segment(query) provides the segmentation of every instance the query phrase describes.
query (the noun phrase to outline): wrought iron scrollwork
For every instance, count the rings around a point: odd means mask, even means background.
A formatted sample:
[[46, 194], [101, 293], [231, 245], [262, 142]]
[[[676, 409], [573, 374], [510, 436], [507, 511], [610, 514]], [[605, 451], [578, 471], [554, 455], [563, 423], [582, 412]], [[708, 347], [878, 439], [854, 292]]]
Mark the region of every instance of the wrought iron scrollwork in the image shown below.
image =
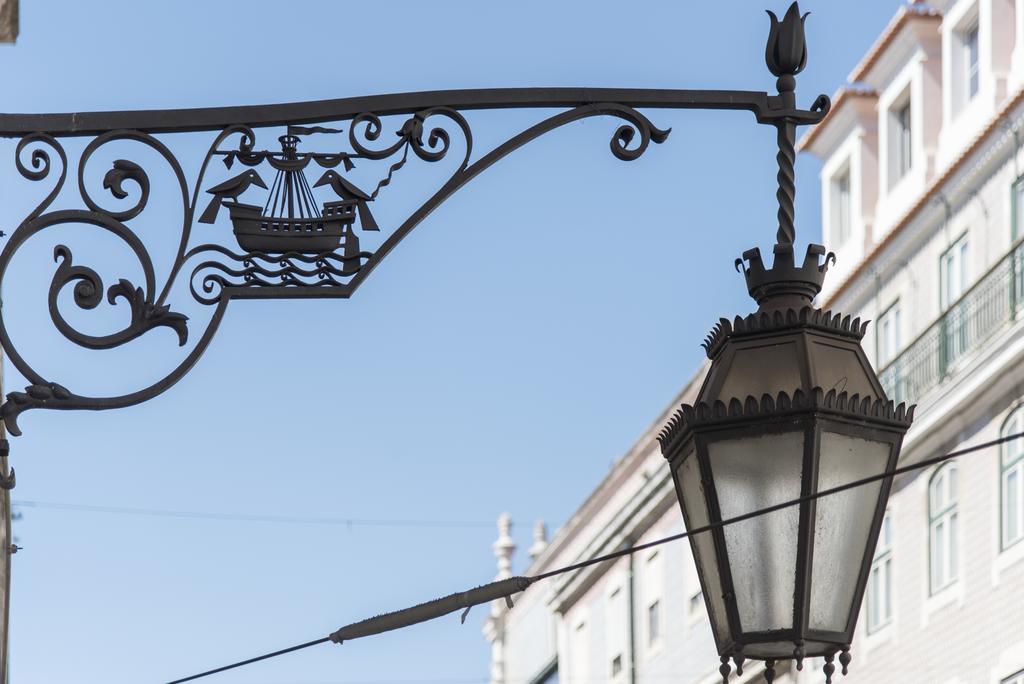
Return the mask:
[[[612, 155], [623, 161], [637, 160], [652, 142], [664, 142], [671, 131], [654, 126], [638, 109], [743, 110], [778, 130], [778, 243], [794, 243], [795, 145], [797, 126], [817, 123], [829, 112], [829, 99], [821, 94], [807, 111], [798, 109], [794, 89], [807, 57], [802, 17], [795, 4], [780, 21], [772, 12], [765, 61], [777, 80], [778, 95], [750, 91], [545, 88], [454, 90], [219, 109], [53, 115], [0, 115], [0, 137], [19, 137], [13, 158], [18, 173], [32, 182], [52, 181], [49, 192], [15, 229], [0, 253], [0, 286], [13, 256], [30, 238], [52, 226], [82, 224], [108, 232], [129, 249], [142, 273], [139, 284], [123, 276], [106, 288], [95, 268], [76, 262], [70, 247], [59, 243], [52, 251], [56, 262], [48, 297], [51, 323], [62, 336], [85, 349], [115, 349], [160, 328], [174, 332], [179, 346], [194, 345], [163, 379], [126, 395], [98, 397], [79, 394], [38, 374], [13, 344], [0, 306], [0, 343], [11, 363], [30, 382], [24, 392], [11, 392], [0, 406], [0, 417], [12, 434], [18, 434], [17, 417], [30, 409], [112, 409], [143, 401], [165, 391], [194, 366], [216, 332], [229, 300], [310, 297], [349, 298], [389, 253], [438, 206], [476, 176], [523, 145], [561, 126], [597, 116], [621, 120], [608, 143]], [[102, 176], [102, 188], [112, 196], [100, 203], [89, 191], [88, 163], [106, 144], [138, 143], [160, 157], [174, 175], [172, 194], [180, 196], [181, 218], [178, 245], [159, 284], [151, 253], [134, 226], [150, 205], [156, 177], [138, 161], [118, 157]], [[465, 151], [433, 193], [403, 220], [381, 228], [372, 208], [412, 159], [436, 165], [461, 146]], [[516, 134], [484, 154], [476, 157], [468, 111], [550, 107], [562, 111]], [[88, 312], [105, 303], [129, 309], [127, 325], [106, 335], [86, 334], [60, 310], [61, 294], [71, 287], [73, 305]], [[188, 183], [181, 165], [159, 134], [203, 131], [215, 134], [193, 184]], [[69, 178], [69, 161], [60, 137], [91, 136], [77, 164], [78, 196], [75, 209], [50, 210]], [[171, 293], [183, 293], [182, 280], [194, 301], [214, 309], [200, 336], [189, 336], [189, 317], [171, 307]], [[346, 133], [346, 146], [333, 141], [327, 149], [305, 149], [308, 136]], [[204, 234], [230, 223], [233, 240], [222, 230], [218, 241], [192, 244], [196, 223], [204, 224]], [[215, 158], [229, 170], [239, 163], [242, 172], [212, 184], [206, 179]], [[360, 187], [348, 176], [358, 166], [378, 170], [373, 186]], [[279, 133], [280, 149], [258, 148], [258, 132]], [[262, 205], [247, 203], [261, 188], [267, 197]], [[306, 171], [325, 169], [319, 178], [307, 178]], [[54, 155], [59, 158], [60, 172], [54, 179]], [[260, 171], [273, 172], [269, 186]]]
[[[173, 331], [180, 347], [190, 339], [189, 317], [174, 310], [168, 300], [186, 266], [188, 291], [197, 303], [215, 307], [213, 316], [186, 358], [162, 379], [139, 391], [116, 397], [92, 397], [76, 393], [38, 373], [13, 344], [0, 310], [0, 340], [12, 364], [30, 381], [25, 391], [9, 393], [0, 414], [11, 434], [19, 435], [18, 417], [31, 408], [112, 408], [141, 402], [165, 390], [183, 376], [208, 345], [229, 301], [236, 298], [349, 297], [383, 258], [434, 209], [479, 173], [531, 140], [568, 123], [594, 116], [611, 116], [624, 121], [613, 133], [609, 148], [617, 158], [628, 161], [641, 157], [651, 142], [660, 143], [669, 135], [633, 107], [616, 103], [586, 103], [547, 118], [474, 160], [473, 132], [464, 114], [440, 103], [411, 111], [392, 129], [396, 140], [380, 146], [392, 112], [364, 111], [332, 121], [332, 126], [347, 126], [347, 148], [322, 151], [299, 150], [304, 135], [341, 132], [342, 128], [314, 126], [301, 117], [278, 123], [286, 128], [281, 151], [257, 149], [258, 128], [234, 124], [221, 128], [204, 157], [194, 184], [190, 185], [177, 158], [166, 143], [144, 129], [116, 128], [97, 134], [85, 147], [76, 164], [78, 198], [84, 209], [51, 209], [64, 189], [69, 170], [68, 156], [57, 135], [38, 131], [21, 136], [16, 148], [16, 167], [23, 178], [35, 182], [53, 181], [50, 192], [13, 232], [0, 255], [0, 282], [13, 256], [26, 241], [49, 228], [74, 224], [90, 226], [114, 236], [129, 249], [142, 273], [141, 283], [122, 276], [107, 286], [96, 269], [76, 261], [71, 247], [62, 243], [52, 249], [56, 266], [49, 286], [48, 300], [51, 322], [64, 338], [89, 350], [118, 348], [160, 327]], [[148, 209], [155, 178], [138, 158], [115, 158], [101, 178], [106, 200], [91, 191], [89, 164], [101, 149], [114, 143], [138, 144], [157, 154], [170, 170], [181, 207], [179, 247], [160, 282], [149, 249], [134, 225]], [[375, 251], [360, 246], [366, 232], [381, 230], [369, 209], [412, 158], [432, 164], [445, 160], [456, 146], [456, 134], [461, 155], [436, 192], [391, 229], [383, 231], [382, 241]], [[100, 335], [83, 332], [60, 309], [68, 304], [88, 312], [104, 304], [127, 307], [129, 317], [124, 328]], [[236, 238], [193, 244], [196, 220], [216, 224], [225, 206]], [[376, 183], [364, 191], [346, 177], [351, 170], [365, 164], [386, 163]], [[250, 170], [216, 185], [206, 181], [213, 159], [220, 159], [229, 170], [237, 163]], [[242, 200], [261, 188], [269, 194], [265, 206], [245, 204]], [[257, 170], [266, 164], [279, 174], [269, 188]], [[318, 180], [305, 178], [310, 165], [326, 170]], [[327, 199], [317, 208], [316, 194]], [[70, 288], [69, 301], [60, 295]], [[196, 214], [207, 203], [202, 218]]]

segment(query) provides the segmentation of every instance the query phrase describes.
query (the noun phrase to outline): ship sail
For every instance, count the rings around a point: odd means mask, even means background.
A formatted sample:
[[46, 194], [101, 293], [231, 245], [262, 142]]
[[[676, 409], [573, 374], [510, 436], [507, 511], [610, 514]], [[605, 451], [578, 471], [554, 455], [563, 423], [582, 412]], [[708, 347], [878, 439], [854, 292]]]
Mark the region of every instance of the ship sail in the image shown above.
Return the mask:
[[297, 158], [296, 150], [299, 139], [296, 135], [286, 135], [279, 138], [282, 145], [282, 158], [270, 160], [277, 173], [271, 186], [269, 195], [263, 210], [263, 216], [293, 219], [307, 219], [318, 218], [321, 214], [303, 170], [309, 162], [309, 158]]

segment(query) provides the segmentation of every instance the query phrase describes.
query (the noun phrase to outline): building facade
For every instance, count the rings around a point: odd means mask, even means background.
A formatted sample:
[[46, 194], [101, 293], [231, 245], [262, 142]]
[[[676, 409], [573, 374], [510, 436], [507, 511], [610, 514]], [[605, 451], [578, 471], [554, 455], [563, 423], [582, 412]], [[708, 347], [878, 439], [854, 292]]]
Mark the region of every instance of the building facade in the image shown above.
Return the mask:
[[[901, 465], [1024, 431], [1024, 100], [1024, 0], [937, 0], [902, 6], [837, 93], [829, 116], [800, 140], [801, 151], [821, 158], [823, 240], [838, 258], [815, 305], [874, 321], [863, 343], [890, 398], [918, 404], [915, 422], [904, 442]], [[848, 682], [936, 682], [940, 684], [1024, 684], [1024, 439], [909, 473], [896, 481], [872, 565], [853, 648]], [[484, 631], [492, 646], [492, 684], [702, 684], [721, 681], [717, 656], [688, 543], [677, 541], [553, 578], [520, 595], [511, 609], [495, 604]], [[550, 542], [539, 535], [524, 574], [534, 574], [683, 531], [682, 516], [655, 436], [679, 402], [693, 402], [706, 370], [702, 368]], [[802, 671], [784, 671], [775, 681], [814, 684], [824, 681], [820, 662], [808, 661]], [[501, 568], [509, 572], [514, 549], [506, 529], [495, 548]], [[759, 680], [760, 665], [750, 662], [737, 681]]]

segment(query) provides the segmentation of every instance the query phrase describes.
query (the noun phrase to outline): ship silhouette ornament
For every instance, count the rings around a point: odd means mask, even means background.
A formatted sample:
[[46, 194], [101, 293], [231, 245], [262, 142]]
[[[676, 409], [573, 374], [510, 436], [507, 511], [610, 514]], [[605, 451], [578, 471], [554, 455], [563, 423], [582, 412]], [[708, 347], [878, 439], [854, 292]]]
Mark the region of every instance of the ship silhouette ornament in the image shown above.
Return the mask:
[[[340, 199], [318, 205], [305, 173], [306, 167], [314, 160], [322, 166], [333, 166], [344, 160], [347, 168], [351, 162], [343, 156], [296, 152], [300, 137], [289, 134], [280, 137], [281, 152], [238, 152], [226, 158], [225, 162], [229, 167], [235, 159], [247, 166], [256, 166], [265, 161], [278, 172], [269, 188], [253, 168], [207, 190], [213, 197], [198, 222], [213, 224], [221, 207], [228, 209], [235, 237], [242, 250], [251, 253], [274, 253], [325, 254], [343, 246], [344, 271], [352, 273], [358, 270], [360, 262], [360, 245], [353, 226], [358, 219], [362, 230], [379, 231], [378, 226], [367, 204], [375, 199], [330, 168], [312, 187], [329, 186]], [[264, 206], [239, 202], [238, 197], [253, 185], [270, 191]]]

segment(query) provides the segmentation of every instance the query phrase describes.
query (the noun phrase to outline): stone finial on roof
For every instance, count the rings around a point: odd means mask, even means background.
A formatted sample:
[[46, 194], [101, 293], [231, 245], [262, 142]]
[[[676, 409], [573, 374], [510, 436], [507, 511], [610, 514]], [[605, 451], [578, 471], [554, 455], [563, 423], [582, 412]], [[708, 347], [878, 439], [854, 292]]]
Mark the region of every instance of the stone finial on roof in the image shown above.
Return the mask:
[[535, 523], [533, 535], [533, 542], [528, 552], [531, 560], [535, 559], [547, 548], [548, 544], [546, 524], [543, 520], [539, 520]]
[[19, 30], [18, 5], [20, 0], [0, 0], [0, 43], [14, 43], [18, 35]]
[[511, 536], [512, 522], [510, 515], [507, 512], [500, 515], [497, 522], [499, 532], [499, 536], [492, 546], [494, 553], [498, 560], [497, 562], [498, 572], [496, 578], [499, 580], [508, 578], [512, 576], [511, 567], [511, 559], [517, 546]]

